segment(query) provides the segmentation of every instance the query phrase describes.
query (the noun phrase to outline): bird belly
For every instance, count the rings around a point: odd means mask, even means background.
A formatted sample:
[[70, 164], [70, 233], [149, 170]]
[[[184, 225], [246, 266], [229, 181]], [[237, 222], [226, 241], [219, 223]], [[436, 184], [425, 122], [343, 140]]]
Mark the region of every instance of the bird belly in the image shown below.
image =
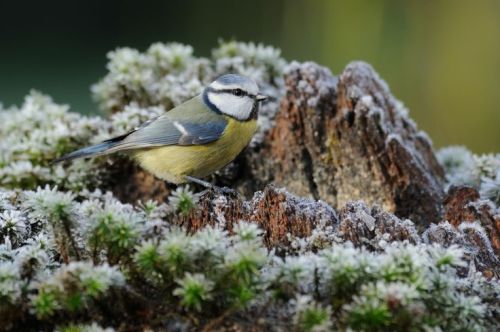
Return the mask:
[[204, 145], [192, 145], [188, 146], [172, 145], [162, 147], [152, 148], [135, 152], [135, 158], [143, 168], [158, 177], [172, 183], [181, 183], [186, 182], [185, 176], [190, 176], [200, 178], [205, 177], [220, 169], [232, 161], [245, 147], [250, 141], [256, 129], [257, 124], [255, 120], [244, 122], [237, 121], [231, 118], [228, 123], [224, 132], [218, 140]]

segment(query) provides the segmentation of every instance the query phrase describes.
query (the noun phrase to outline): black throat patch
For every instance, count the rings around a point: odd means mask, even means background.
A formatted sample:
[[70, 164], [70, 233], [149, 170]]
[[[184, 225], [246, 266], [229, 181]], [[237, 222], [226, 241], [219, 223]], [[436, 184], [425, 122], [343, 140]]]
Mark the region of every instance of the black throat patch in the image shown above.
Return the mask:
[[209, 89], [207, 88], [205, 88], [202, 95], [203, 102], [214, 112], [218, 114], [222, 114], [222, 112], [218, 109], [216, 105], [213, 104], [210, 100], [208, 96]]

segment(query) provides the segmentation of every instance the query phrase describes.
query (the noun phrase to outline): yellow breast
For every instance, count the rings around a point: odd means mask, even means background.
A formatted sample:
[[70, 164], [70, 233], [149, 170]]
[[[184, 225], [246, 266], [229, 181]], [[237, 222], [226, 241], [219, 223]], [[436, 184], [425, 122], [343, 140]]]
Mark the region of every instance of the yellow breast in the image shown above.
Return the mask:
[[228, 123], [221, 137], [217, 140], [208, 144], [188, 146], [179, 146], [175, 145], [141, 150], [134, 153], [135, 157], [141, 166], [151, 173], [160, 178], [173, 183], [181, 183], [186, 182], [185, 177], [186, 175], [199, 178], [205, 177], [220, 169], [232, 161], [248, 144], [256, 131], [257, 125], [256, 120], [252, 120], [244, 122], [234, 120], [233, 118], [226, 117]]

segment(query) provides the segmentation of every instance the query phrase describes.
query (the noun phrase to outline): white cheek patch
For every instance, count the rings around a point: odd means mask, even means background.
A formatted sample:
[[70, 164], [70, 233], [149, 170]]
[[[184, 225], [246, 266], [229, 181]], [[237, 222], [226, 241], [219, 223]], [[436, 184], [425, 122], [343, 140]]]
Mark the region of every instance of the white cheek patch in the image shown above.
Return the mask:
[[208, 97], [211, 103], [215, 105], [221, 112], [235, 118], [239, 120], [246, 120], [249, 118], [252, 111], [254, 102], [252, 98], [248, 97], [235, 96], [231, 94], [227, 93], [209, 93]]

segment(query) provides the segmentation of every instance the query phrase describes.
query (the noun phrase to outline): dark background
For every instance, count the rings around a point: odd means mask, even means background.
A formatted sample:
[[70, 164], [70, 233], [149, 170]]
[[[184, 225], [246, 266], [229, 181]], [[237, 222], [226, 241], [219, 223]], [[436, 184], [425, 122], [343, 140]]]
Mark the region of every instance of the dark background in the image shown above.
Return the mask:
[[32, 87], [53, 96], [57, 102], [71, 104], [72, 110], [84, 113], [96, 113], [97, 109], [90, 97], [89, 86], [105, 74], [106, 52], [120, 46], [129, 46], [142, 50], [155, 41], [176, 41], [193, 45], [197, 55], [208, 56], [212, 47], [216, 46], [219, 38], [261, 42], [281, 48], [287, 60], [313, 60], [329, 67], [337, 75], [349, 61], [360, 59], [370, 62], [390, 86], [394, 94], [406, 104], [420, 127], [428, 132], [437, 147], [453, 144], [463, 144], [478, 152], [500, 151], [500, 0], [381, 1], [369, 0], [340, 1], [318, 0], [261, 0], [233, 1], [227, 0], [153, 1], [1, 1], [0, 6], [0, 99], [5, 106], [21, 103], [24, 96]]

